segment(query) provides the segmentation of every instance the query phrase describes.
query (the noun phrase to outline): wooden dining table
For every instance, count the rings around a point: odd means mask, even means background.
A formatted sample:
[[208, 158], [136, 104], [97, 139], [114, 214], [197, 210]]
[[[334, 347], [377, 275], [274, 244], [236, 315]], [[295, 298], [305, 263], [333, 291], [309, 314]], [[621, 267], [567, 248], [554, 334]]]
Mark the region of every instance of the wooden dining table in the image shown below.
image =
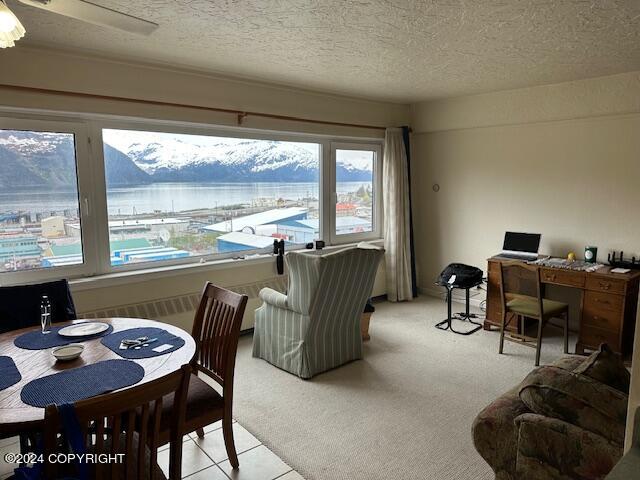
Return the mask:
[[[6, 389], [0, 391], [0, 437], [18, 434], [22, 432], [39, 429], [44, 419], [44, 408], [33, 407], [22, 402], [20, 395], [22, 388], [34, 379], [106, 360], [123, 358], [101, 343], [101, 337], [83, 341], [84, 351], [79, 358], [69, 361], [57, 361], [52, 354], [52, 349], [34, 350], [23, 349], [14, 345], [15, 338], [27, 332], [39, 329], [39, 326], [8, 332], [0, 335], [0, 354], [12, 357], [22, 377], [21, 381]], [[194, 339], [186, 331], [168, 324], [146, 319], [130, 318], [102, 318], [94, 320], [111, 324], [114, 332], [140, 327], [152, 327], [161, 328], [185, 340], [184, 346], [172, 352], [150, 358], [130, 359], [144, 368], [145, 374], [142, 380], [129, 388], [160, 378], [180, 369], [182, 365], [189, 363], [195, 355], [196, 347]], [[85, 319], [62, 323], [56, 323], [55, 326], [91, 321]]]

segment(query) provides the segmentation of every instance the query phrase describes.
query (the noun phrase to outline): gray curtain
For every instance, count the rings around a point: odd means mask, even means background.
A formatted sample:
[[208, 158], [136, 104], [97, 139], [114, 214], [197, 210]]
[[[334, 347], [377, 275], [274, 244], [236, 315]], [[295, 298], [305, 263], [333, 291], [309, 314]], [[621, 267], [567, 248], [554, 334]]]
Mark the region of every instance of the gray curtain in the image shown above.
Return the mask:
[[408, 168], [402, 128], [388, 128], [385, 133], [385, 139], [383, 165], [383, 202], [385, 227], [384, 232], [387, 296], [389, 301], [409, 301], [413, 299], [410, 241], [410, 206]]

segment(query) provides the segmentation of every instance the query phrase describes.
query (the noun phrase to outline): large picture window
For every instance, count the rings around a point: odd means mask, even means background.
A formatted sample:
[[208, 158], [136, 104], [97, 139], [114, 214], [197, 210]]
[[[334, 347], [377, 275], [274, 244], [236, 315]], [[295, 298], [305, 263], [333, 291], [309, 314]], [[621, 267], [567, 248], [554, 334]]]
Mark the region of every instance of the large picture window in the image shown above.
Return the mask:
[[103, 117], [32, 116], [25, 114], [15, 118], [0, 116], [0, 283], [5, 285], [64, 277], [70, 278], [251, 256], [272, 251], [274, 240], [284, 240], [286, 250], [301, 248], [317, 239], [331, 246], [381, 237], [381, 141], [344, 141], [331, 137], [307, 134], [289, 134], [151, 121], [107, 119]]
[[226, 255], [271, 247], [276, 239], [295, 244], [310, 242], [319, 237], [320, 167], [320, 144], [309, 143], [110, 129], [102, 131], [104, 151], [111, 265], [116, 266], [135, 263], [172, 260], [195, 256]]

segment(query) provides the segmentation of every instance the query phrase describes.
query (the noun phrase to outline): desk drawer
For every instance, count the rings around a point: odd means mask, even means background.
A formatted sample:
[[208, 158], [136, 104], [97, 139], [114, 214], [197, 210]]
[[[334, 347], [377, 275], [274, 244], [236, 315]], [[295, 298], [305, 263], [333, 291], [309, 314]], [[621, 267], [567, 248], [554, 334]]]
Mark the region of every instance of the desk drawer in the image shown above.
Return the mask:
[[592, 349], [598, 348], [601, 343], [607, 343], [614, 351], [618, 352], [620, 351], [618, 331], [612, 331], [582, 324], [580, 334], [580, 343], [587, 347], [594, 348]]
[[622, 312], [618, 310], [618, 312], [591, 305], [587, 305], [586, 302], [582, 311], [582, 325], [601, 328], [611, 332], [619, 332], [622, 325]]
[[544, 283], [548, 283], [582, 288], [585, 284], [585, 274], [582, 272], [562, 270], [558, 269], [542, 268], [540, 273], [541, 281]]
[[618, 294], [624, 294], [625, 290], [625, 281], [618, 279], [612, 279], [601, 277], [588, 276], [587, 279], [586, 286], [587, 290], [599, 291], [604, 292]]
[[602, 312], [610, 312], [618, 314], [620, 317], [623, 310], [624, 302], [624, 298], [623, 296], [597, 291], [590, 291], [588, 290], [584, 292], [584, 304], [583, 306], [584, 310], [592, 310]]

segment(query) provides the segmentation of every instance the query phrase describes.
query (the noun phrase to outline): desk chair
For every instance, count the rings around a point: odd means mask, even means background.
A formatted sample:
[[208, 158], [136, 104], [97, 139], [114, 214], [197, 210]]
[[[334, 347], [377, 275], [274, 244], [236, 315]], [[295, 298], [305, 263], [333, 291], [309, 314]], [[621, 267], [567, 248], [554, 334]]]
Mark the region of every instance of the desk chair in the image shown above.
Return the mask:
[[[503, 354], [504, 339], [536, 348], [535, 366], [540, 364], [540, 354], [543, 328], [551, 318], [563, 317], [564, 321], [564, 354], [568, 353], [568, 334], [569, 306], [564, 303], [543, 298], [539, 267], [520, 263], [502, 262], [500, 266], [500, 286], [502, 301], [502, 318], [500, 332], [499, 354]], [[537, 335], [534, 339], [525, 334], [525, 317], [537, 320]], [[515, 317], [520, 323], [519, 333], [510, 332], [505, 335], [506, 328]]]

